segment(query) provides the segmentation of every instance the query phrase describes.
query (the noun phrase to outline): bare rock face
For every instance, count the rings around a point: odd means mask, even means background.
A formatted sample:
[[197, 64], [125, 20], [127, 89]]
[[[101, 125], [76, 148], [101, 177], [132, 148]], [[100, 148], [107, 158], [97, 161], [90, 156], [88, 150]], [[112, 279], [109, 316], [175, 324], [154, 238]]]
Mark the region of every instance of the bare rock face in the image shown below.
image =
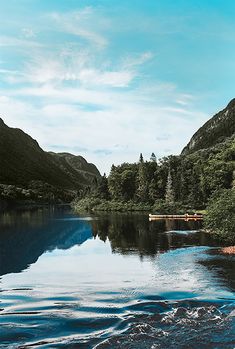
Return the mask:
[[193, 136], [187, 145], [182, 151], [182, 155], [185, 155], [201, 149], [205, 149], [215, 145], [222, 142], [227, 138], [233, 136], [235, 133], [235, 98], [227, 105], [227, 107], [215, 115], [202, 126]]

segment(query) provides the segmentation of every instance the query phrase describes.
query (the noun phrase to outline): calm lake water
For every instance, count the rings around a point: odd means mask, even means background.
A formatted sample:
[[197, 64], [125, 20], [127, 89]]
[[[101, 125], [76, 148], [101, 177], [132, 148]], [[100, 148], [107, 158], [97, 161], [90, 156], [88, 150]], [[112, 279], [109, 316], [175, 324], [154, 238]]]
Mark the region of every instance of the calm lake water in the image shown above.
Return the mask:
[[230, 255], [223, 255], [218, 247], [206, 234], [199, 232], [200, 222], [168, 221], [148, 222], [148, 216], [143, 214], [124, 215], [78, 216], [63, 208], [0, 213], [0, 348], [146, 348], [153, 349], [160, 348], [175, 349], [179, 348], [198, 349], [235, 348], [235, 280], [235, 264], [234, 257]]

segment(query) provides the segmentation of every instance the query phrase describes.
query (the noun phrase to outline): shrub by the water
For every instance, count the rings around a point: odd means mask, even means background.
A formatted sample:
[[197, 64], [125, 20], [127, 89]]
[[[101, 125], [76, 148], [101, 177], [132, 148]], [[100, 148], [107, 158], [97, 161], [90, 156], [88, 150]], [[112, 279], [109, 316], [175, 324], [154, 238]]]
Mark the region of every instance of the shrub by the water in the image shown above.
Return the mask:
[[207, 209], [207, 214], [205, 218], [205, 227], [214, 233], [222, 240], [226, 242], [235, 243], [235, 188], [230, 190], [222, 190], [213, 195], [209, 202]]
[[108, 212], [117, 211], [121, 212], [132, 211], [146, 211], [150, 212], [152, 207], [151, 205], [143, 203], [138, 203], [134, 202], [131, 200], [126, 202], [122, 201], [114, 200], [107, 200], [96, 198], [89, 197], [82, 199], [73, 201], [72, 205], [76, 212], [77, 211], [104, 211]]

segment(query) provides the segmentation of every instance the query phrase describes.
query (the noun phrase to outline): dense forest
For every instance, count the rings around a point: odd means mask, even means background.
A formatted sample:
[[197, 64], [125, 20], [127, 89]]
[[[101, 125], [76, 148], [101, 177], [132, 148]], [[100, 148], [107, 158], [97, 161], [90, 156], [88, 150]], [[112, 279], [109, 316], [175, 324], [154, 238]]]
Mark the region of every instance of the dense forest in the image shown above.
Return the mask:
[[112, 166], [109, 176], [104, 175], [93, 180], [92, 184], [83, 188], [72, 204], [76, 211], [86, 210], [99, 211], [137, 211], [142, 210], [154, 213], [167, 214], [205, 212], [204, 227], [215, 234], [224, 241], [235, 243], [235, 100], [231, 100], [227, 107], [208, 120], [193, 136], [188, 144], [178, 156], [172, 155], [158, 160], [153, 152], [147, 161], [141, 153], [138, 161], [132, 164], [124, 163], [118, 166]]
[[92, 185], [85, 188], [85, 192], [82, 191], [76, 201], [76, 205], [87, 209], [106, 210], [115, 210], [138, 209], [154, 209], [168, 212], [183, 209], [190, 209], [195, 210], [204, 209], [213, 193], [221, 189], [228, 189], [232, 187], [233, 183], [233, 176], [235, 160], [235, 141], [233, 137], [208, 149], [202, 149], [186, 155], [172, 156], [166, 157], [158, 160], [153, 152], [148, 162], [144, 160], [141, 153], [138, 162], [132, 164], [124, 163], [118, 166], [113, 165], [108, 178], [104, 175], [99, 179], [95, 179]]
[[104, 210], [109, 211], [116, 210], [149, 210], [164, 213], [171, 213], [200, 210], [204, 209], [211, 203], [210, 199], [223, 190], [229, 190], [234, 187], [235, 167], [235, 98], [226, 107], [211, 118], [195, 133], [180, 155], [176, 156], [171, 155], [158, 160], [153, 152], [146, 161], [141, 153], [138, 161], [132, 164], [124, 163], [118, 166], [113, 165], [109, 175], [94, 179], [91, 185], [85, 187], [80, 192], [73, 204], [76, 210]]

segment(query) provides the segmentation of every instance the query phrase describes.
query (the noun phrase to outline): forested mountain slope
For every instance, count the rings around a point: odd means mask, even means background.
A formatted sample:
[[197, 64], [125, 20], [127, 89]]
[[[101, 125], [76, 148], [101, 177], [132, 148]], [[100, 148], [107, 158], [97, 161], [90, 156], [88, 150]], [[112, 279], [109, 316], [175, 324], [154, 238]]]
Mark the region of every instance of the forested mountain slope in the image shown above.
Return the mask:
[[219, 143], [223, 142], [229, 137], [233, 136], [235, 133], [235, 99], [232, 99], [226, 108], [219, 112], [206, 122], [192, 137], [190, 141], [184, 149], [183, 148], [182, 154], [187, 154], [191, 153], [200, 149], [205, 149], [213, 146]]
[[99, 183], [95, 184], [88, 193], [86, 201], [79, 201], [84, 195], [79, 197], [75, 206], [79, 208], [91, 208], [99, 210], [119, 210], [151, 209], [152, 212], [168, 212], [173, 213], [178, 212], [179, 208], [184, 212], [189, 209], [204, 209], [207, 205], [209, 200], [214, 193], [224, 189], [230, 189], [234, 186], [235, 170], [235, 131], [234, 127], [235, 113], [235, 100], [232, 100], [225, 109], [217, 114], [198, 130], [189, 143], [184, 149], [181, 155], [171, 155], [158, 160], [153, 152], [149, 160], [145, 161], [141, 153], [139, 162], [133, 164], [125, 163], [118, 166], [113, 165], [108, 178], [102, 177]]
[[80, 183], [88, 184], [91, 183], [94, 178], [95, 177], [99, 178], [100, 174], [97, 168], [94, 164], [90, 163], [87, 162], [82, 156], [78, 156], [68, 153], [58, 153], [50, 152], [49, 154], [52, 156], [54, 161], [61, 170], [67, 174], [70, 179], [71, 177], [71, 181], [77, 182], [79, 179]]
[[[89, 185], [95, 178], [99, 178], [100, 174], [95, 165], [87, 163], [85, 159], [80, 156], [64, 153], [58, 154], [46, 152], [42, 150], [37, 142], [27, 134], [18, 128], [14, 128], [8, 127], [0, 118], [0, 180], [1, 190], [7, 192], [2, 195], [8, 197], [10, 194], [14, 198], [17, 186], [26, 189], [30, 188], [37, 192], [43, 188], [47, 191], [50, 190], [44, 186], [45, 183], [61, 190], [79, 190], [83, 187]], [[11, 188], [9, 195], [9, 186], [6, 190], [7, 185], [15, 186], [16, 188]], [[30, 192], [27, 196], [31, 197]]]

